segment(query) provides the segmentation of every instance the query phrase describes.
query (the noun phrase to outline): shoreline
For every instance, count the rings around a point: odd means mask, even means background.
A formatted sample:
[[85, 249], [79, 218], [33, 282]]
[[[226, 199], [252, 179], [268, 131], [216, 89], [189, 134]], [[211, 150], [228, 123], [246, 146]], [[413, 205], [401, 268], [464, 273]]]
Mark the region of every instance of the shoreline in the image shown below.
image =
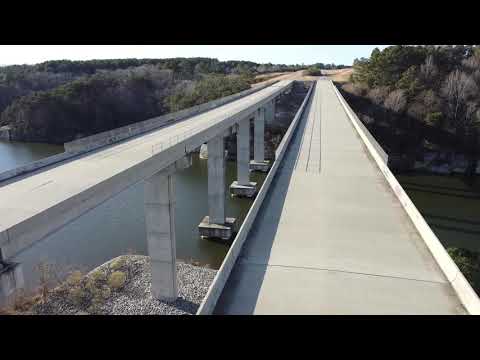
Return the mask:
[[17, 300], [17, 304], [7, 313], [22, 315], [195, 315], [209, 288], [216, 274], [217, 270], [180, 261], [176, 263], [177, 273], [178, 299], [173, 302], [165, 302], [153, 298], [150, 292], [151, 279], [150, 264], [150, 257], [141, 255], [123, 255], [114, 258], [97, 267], [85, 274], [75, 271], [70, 274], [67, 279], [52, 289], [47, 289], [44, 296], [39, 294], [26, 298]]

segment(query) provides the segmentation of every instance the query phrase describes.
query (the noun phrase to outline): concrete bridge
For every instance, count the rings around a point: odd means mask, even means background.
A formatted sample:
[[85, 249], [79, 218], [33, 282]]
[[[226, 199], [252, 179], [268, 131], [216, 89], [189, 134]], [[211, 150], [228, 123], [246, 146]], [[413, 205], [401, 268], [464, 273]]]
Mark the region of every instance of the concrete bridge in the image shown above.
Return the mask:
[[[273, 116], [275, 99], [292, 88], [293, 80], [285, 80], [178, 114], [148, 121], [135, 127], [93, 136], [66, 145], [67, 155], [0, 176], [0, 255], [5, 266], [1, 286], [5, 296], [22, 280], [18, 268], [8, 262], [9, 258], [135, 183], [145, 180], [145, 207], [148, 249], [152, 262], [152, 294], [160, 299], [169, 300], [177, 297], [175, 266], [175, 170], [189, 166], [191, 152], [208, 142], [208, 211], [199, 228], [199, 236], [229, 238], [236, 230], [236, 220], [225, 215], [225, 169], [224, 136], [235, 133], [237, 137], [237, 181], [229, 185], [232, 195], [257, 196], [197, 314], [366, 314], [439, 313], [451, 314], [480, 313], [479, 299], [387, 167], [385, 154], [348, 106], [330, 81], [321, 78], [311, 88], [278, 148], [273, 163], [264, 160], [264, 123]], [[249, 170], [265, 171], [271, 168], [260, 190], [249, 178]], [[250, 162], [250, 119], [254, 121], [254, 157]]]

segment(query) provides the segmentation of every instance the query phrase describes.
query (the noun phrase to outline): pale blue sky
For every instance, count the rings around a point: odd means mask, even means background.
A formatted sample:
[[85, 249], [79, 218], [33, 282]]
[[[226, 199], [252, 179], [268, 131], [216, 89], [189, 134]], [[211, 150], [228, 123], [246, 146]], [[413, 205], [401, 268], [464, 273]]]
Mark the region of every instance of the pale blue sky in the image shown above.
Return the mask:
[[66, 59], [77, 60], [120, 58], [159, 58], [182, 57], [205, 57], [216, 58], [222, 61], [229, 60], [247, 60], [259, 63], [290, 64], [310, 64], [319, 62], [352, 65], [354, 58], [367, 57], [376, 46], [382, 49], [388, 45], [0, 45], [0, 65], [21, 64], [32, 64], [50, 60]]

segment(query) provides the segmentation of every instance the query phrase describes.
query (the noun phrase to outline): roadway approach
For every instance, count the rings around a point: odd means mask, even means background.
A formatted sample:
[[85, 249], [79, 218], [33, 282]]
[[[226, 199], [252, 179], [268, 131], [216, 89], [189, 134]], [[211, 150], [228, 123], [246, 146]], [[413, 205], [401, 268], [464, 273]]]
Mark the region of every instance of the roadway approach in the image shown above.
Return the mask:
[[[278, 170], [216, 304], [213, 314], [459, 314], [478, 313], [478, 298], [449, 257], [434, 256], [369, 152], [365, 143], [354, 128], [330, 80], [317, 80], [316, 86]], [[457, 269], [452, 276], [438, 265], [442, 263]]]

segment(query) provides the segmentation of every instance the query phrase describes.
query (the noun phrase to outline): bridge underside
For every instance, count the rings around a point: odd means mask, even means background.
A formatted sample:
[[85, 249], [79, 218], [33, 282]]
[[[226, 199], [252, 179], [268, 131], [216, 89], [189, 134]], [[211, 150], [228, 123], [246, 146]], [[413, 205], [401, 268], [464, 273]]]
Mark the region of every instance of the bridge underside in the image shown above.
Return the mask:
[[367, 154], [366, 148], [349, 121], [329, 82], [319, 80], [317, 85], [279, 170], [216, 306], [215, 313], [220, 314], [463, 314], [465, 310], [457, 296], [375, 163]]

